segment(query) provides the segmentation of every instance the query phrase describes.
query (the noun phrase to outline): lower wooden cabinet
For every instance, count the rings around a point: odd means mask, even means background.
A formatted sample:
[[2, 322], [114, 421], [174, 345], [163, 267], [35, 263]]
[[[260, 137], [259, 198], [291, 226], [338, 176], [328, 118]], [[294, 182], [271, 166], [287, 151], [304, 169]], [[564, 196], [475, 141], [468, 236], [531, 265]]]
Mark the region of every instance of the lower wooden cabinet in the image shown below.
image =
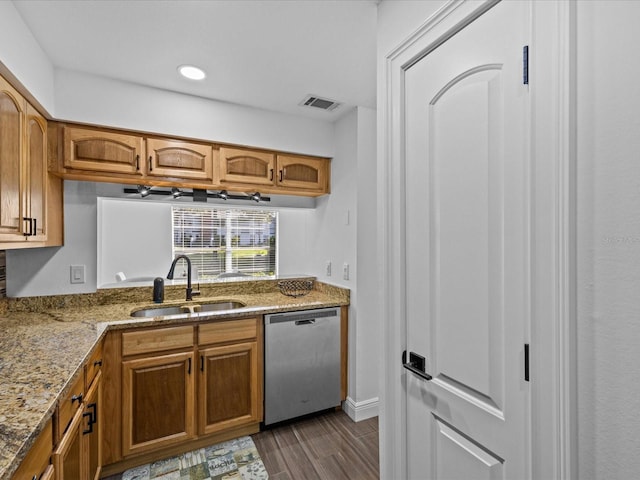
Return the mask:
[[[98, 369], [85, 395], [80, 394], [81, 400], [73, 402], [78, 404], [72, 414], [71, 421], [63, 432], [61, 437], [53, 453], [52, 459], [55, 470], [55, 479], [60, 480], [80, 479], [95, 480], [100, 479], [101, 469], [102, 418], [101, 409], [102, 381], [102, 373]], [[58, 418], [62, 407], [66, 405], [63, 400], [59, 409]], [[80, 380], [85, 380], [82, 376]]]
[[195, 385], [193, 369], [193, 352], [163, 354], [122, 362], [123, 379], [122, 388], [123, 409], [122, 414], [123, 444], [123, 456], [149, 451], [188, 440], [195, 436], [194, 408], [194, 397]]
[[50, 464], [52, 452], [53, 440], [53, 436], [52, 421], [50, 420], [45, 427], [36, 440], [28, 453], [12, 477], [12, 480], [29, 479], [35, 478], [40, 479], [47, 478], [45, 474], [53, 474], [53, 469]]
[[208, 434], [250, 423], [259, 422], [258, 355], [258, 347], [256, 341], [244, 343], [207, 348], [199, 351], [201, 368], [201, 374], [199, 386], [200, 417], [199, 434]]
[[83, 451], [82, 444], [83, 412], [82, 408], [78, 408], [73, 416], [70, 424], [53, 454], [53, 462], [57, 480], [72, 479], [79, 479], [83, 478]]
[[87, 470], [87, 474], [85, 478], [89, 480], [99, 480], [102, 467], [101, 442], [102, 444], [102, 427], [103, 421], [101, 400], [102, 396], [102, 372], [98, 371], [93, 380], [86, 396], [83, 416], [84, 420], [84, 427], [82, 432], [84, 449], [84, 459]]
[[242, 319], [156, 328], [152, 327], [110, 333], [105, 342], [105, 414], [110, 418], [119, 418], [122, 422], [108, 422], [105, 426], [105, 475], [118, 471], [115, 464], [134, 464], [137, 457], [149, 458], [155, 452], [172, 452], [191, 444], [245, 430], [242, 434], [257, 433], [262, 416], [262, 321], [260, 316]]

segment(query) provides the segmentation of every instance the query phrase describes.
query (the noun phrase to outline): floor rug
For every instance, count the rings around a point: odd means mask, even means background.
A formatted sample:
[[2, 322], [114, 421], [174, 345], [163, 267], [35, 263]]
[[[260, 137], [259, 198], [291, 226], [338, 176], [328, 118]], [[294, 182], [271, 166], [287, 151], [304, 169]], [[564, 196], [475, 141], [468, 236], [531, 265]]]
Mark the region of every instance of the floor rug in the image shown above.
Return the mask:
[[269, 478], [266, 470], [253, 441], [250, 437], [246, 436], [229, 441], [137, 467], [126, 471], [122, 475], [122, 480], [265, 480]]

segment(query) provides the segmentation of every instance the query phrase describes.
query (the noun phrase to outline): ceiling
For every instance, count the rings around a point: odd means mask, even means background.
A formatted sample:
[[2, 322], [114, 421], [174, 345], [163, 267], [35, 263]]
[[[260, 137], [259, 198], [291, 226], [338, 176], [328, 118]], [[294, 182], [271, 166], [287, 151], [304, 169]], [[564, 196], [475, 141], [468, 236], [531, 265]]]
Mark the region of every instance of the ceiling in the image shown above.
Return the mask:
[[[375, 107], [376, 0], [106, 0], [14, 0], [14, 5], [55, 67], [101, 76], [192, 95], [329, 121], [334, 121], [353, 106]], [[338, 101], [344, 105], [331, 112], [298, 105], [308, 93]], [[178, 76], [177, 67], [182, 64], [198, 65], [208, 74], [201, 83]]]

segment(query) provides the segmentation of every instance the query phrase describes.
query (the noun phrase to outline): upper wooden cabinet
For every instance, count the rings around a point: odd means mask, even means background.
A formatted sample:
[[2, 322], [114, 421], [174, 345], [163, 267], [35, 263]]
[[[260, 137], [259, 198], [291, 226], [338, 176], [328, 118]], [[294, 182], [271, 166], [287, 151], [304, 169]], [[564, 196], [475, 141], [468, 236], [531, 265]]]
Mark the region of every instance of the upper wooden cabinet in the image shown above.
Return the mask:
[[47, 168], [47, 122], [31, 105], [27, 103], [26, 132], [26, 166], [27, 172], [25, 180], [24, 197], [24, 216], [30, 223], [31, 237], [36, 241], [43, 241], [47, 240], [48, 227], [46, 214], [48, 205], [47, 200], [48, 195], [47, 186], [48, 173]]
[[183, 141], [152, 138], [147, 138], [147, 156], [146, 175], [151, 176], [170, 177], [209, 181], [213, 181], [213, 166], [212, 155], [213, 149], [211, 145], [183, 142]]
[[221, 184], [230, 183], [256, 185], [275, 185], [276, 154], [253, 150], [221, 147], [220, 150], [218, 163], [219, 169], [219, 180]]
[[277, 181], [281, 187], [298, 189], [315, 191], [329, 193], [329, 177], [330, 173], [328, 160], [311, 157], [306, 157], [290, 155], [277, 155], [277, 166], [278, 170]]
[[287, 193], [305, 192], [311, 195], [329, 193], [330, 164], [328, 159], [304, 156], [273, 153], [255, 150], [221, 147], [218, 162], [219, 180], [221, 184], [236, 185], [266, 186], [275, 187], [268, 191]]
[[63, 145], [61, 158], [51, 162], [50, 170], [63, 178], [81, 180], [170, 187], [178, 187], [245, 192], [254, 191], [265, 193], [307, 196], [317, 196], [329, 193], [330, 171], [330, 160], [326, 158], [303, 156], [264, 150], [215, 144], [204, 141], [191, 141], [132, 133], [71, 124], [58, 124], [57, 128], [63, 132], [58, 138]]
[[23, 207], [21, 172], [24, 162], [24, 125], [26, 113], [26, 101], [10, 84], [0, 77], [0, 241], [25, 241], [22, 209]]
[[64, 126], [64, 168], [94, 172], [119, 173], [133, 175], [142, 175], [141, 162], [144, 157], [144, 141], [142, 137], [121, 133], [117, 133], [85, 128]]
[[[48, 143], [47, 122], [6, 80], [0, 77], [0, 240], [2, 249], [26, 246], [43, 246], [48, 245], [49, 230], [52, 225], [50, 218], [57, 218], [60, 224], [56, 226], [61, 230], [61, 183], [59, 179], [51, 180], [47, 170]], [[54, 205], [48, 201], [51, 188], [58, 202]], [[51, 214], [53, 209], [57, 210], [56, 215]]]

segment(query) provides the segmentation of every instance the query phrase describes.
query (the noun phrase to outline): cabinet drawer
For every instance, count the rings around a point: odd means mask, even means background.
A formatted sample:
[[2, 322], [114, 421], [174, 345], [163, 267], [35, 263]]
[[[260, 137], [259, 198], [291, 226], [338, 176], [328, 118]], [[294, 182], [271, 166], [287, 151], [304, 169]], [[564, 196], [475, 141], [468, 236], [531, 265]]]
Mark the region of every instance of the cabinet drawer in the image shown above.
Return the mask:
[[124, 332], [122, 335], [122, 355], [125, 356], [189, 347], [193, 346], [193, 326], [181, 326], [137, 331], [133, 332]]
[[89, 359], [86, 365], [85, 376], [86, 376], [85, 385], [85, 390], [88, 390], [95, 377], [97, 373], [101, 369], [103, 360], [102, 353], [102, 344], [100, 343], [96, 348]]
[[198, 344], [201, 345], [227, 342], [232, 341], [248, 339], [252, 339], [257, 337], [257, 318], [234, 320], [204, 324], [199, 326], [198, 339]]
[[58, 406], [57, 439], [61, 438], [67, 428], [75, 413], [80, 406], [82, 402], [84, 391], [84, 376], [80, 374], [65, 397], [60, 401]]
[[34, 443], [26, 456], [13, 476], [11, 480], [39, 478], [45, 471], [49, 465], [52, 453], [53, 440], [52, 427], [52, 423], [50, 419], [44, 429], [40, 434]]

